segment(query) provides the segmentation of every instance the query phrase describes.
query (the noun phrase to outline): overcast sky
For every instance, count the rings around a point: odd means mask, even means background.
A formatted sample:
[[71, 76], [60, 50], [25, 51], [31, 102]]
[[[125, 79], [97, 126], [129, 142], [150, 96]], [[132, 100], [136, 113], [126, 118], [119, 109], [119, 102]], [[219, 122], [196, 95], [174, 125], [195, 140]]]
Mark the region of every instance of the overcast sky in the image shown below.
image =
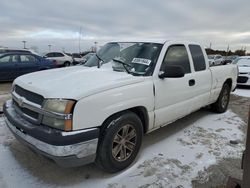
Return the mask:
[[36, 46], [40, 52], [44, 52], [48, 51], [48, 44], [52, 44], [52, 50], [60, 50], [64, 49], [69, 52], [78, 51], [79, 45], [79, 32], [82, 27], [81, 40], [81, 50], [87, 50], [96, 41], [101, 45], [106, 42], [111, 40], [128, 39], [138, 39], [142, 38], [151, 39], [169, 39], [190, 40], [198, 42], [205, 46], [209, 46], [210, 42], [212, 43], [212, 48], [226, 49], [228, 44], [232, 50], [246, 46], [248, 51], [250, 51], [250, 9], [249, 0], [0, 0], [0, 46], [16, 47], [20, 48], [24, 46], [21, 41], [27, 40], [27, 47]]

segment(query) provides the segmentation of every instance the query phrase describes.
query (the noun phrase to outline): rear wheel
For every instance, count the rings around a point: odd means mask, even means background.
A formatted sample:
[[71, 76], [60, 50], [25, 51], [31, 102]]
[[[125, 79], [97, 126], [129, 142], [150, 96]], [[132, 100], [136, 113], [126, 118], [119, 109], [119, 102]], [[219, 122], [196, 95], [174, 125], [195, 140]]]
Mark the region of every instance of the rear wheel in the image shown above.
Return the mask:
[[65, 62], [64, 65], [64, 67], [69, 67], [70, 66], [70, 62]]
[[115, 116], [110, 119], [104, 126], [108, 127], [103, 131], [102, 137], [99, 143], [97, 154], [97, 158], [96, 161], [97, 165], [106, 171], [112, 173], [120, 171], [127, 167], [133, 162], [137, 155], [141, 145], [141, 141], [143, 133], [141, 120], [139, 118], [135, 113], [131, 112], [127, 112]]
[[229, 103], [230, 97], [230, 88], [228, 84], [224, 84], [221, 91], [219, 96], [216, 102], [211, 105], [213, 111], [219, 113], [224, 113], [227, 109]]

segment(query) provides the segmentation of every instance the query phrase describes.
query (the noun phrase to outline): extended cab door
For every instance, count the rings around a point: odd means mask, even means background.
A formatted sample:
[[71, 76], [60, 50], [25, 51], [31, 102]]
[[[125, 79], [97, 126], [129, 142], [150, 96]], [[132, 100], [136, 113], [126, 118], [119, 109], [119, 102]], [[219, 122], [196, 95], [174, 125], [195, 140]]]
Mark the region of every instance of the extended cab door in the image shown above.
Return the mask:
[[207, 58], [205, 58], [204, 54], [206, 53], [204, 49], [200, 47], [200, 45], [193, 44], [189, 44], [188, 47], [190, 51], [191, 59], [194, 69], [192, 76], [195, 81], [195, 85], [192, 89], [195, 94], [195, 104], [192, 105], [197, 109], [198, 109], [208, 104], [210, 99], [212, 83], [212, 74], [209, 68], [209, 64]]
[[[163, 71], [165, 66], [174, 65], [182, 66], [185, 72], [184, 77], [178, 78], [169, 78], [161, 79], [158, 77], [154, 76], [155, 94], [155, 127], [163, 126], [167, 124], [192, 112], [203, 105], [201, 104], [197, 104], [199, 97], [197, 98], [197, 83], [201, 84], [200, 83], [194, 73], [192, 62], [189, 51], [187, 46], [183, 44], [176, 45], [170, 45], [167, 49], [161, 65], [159, 71]], [[207, 80], [209, 86], [210, 81]]]

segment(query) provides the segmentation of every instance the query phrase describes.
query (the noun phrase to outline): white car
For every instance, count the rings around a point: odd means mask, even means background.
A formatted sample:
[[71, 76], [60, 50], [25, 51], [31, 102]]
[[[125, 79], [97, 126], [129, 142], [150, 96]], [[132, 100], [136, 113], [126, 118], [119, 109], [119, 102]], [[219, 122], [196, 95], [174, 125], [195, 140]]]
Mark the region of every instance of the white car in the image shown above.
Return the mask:
[[12, 99], [6, 102], [3, 108], [7, 125], [14, 135], [34, 150], [52, 159], [60, 165], [65, 166], [77, 166], [93, 162], [108, 172], [115, 172], [125, 169], [135, 160], [140, 148], [143, 135], [167, 125], [209, 104], [216, 113], [224, 113], [227, 109], [231, 92], [236, 88], [237, 66], [233, 64], [209, 67], [206, 51], [199, 44], [180, 41], [150, 41], [124, 42], [111, 42], [102, 47], [85, 65], [53, 70], [43, 71], [22, 76], [16, 79], [13, 84]]
[[66, 67], [70, 66], [73, 62], [73, 58], [65, 53], [59, 52], [49, 52], [51, 53], [47, 53], [44, 57], [44, 58], [54, 60], [56, 60], [56, 62], [59, 68], [60, 67]]
[[208, 55], [209, 64], [212, 66], [216, 65], [220, 65], [223, 64], [224, 60], [224, 58], [220, 55]]
[[78, 64], [83, 63], [85, 62], [83, 56], [78, 53], [73, 53], [72, 55], [73, 59], [73, 63], [74, 65]]
[[232, 62], [238, 65], [239, 73], [237, 81], [237, 85], [245, 85], [250, 86], [250, 56], [243, 56], [238, 58]]

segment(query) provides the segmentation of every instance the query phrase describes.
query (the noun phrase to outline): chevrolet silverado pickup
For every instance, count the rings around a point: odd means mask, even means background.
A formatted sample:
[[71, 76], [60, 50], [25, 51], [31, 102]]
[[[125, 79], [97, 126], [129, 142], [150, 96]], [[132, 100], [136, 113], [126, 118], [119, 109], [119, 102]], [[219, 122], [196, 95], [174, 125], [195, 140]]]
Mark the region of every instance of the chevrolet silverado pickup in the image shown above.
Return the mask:
[[93, 56], [84, 65], [53, 70], [48, 70], [29, 74], [19, 77], [13, 82], [12, 99], [3, 104], [6, 124], [18, 140], [37, 152], [54, 160], [57, 164], [68, 167], [81, 165], [94, 162], [107, 172], [115, 172], [125, 169], [135, 160], [141, 145], [143, 135], [173, 122], [209, 104], [214, 112], [222, 113], [227, 110], [231, 91], [235, 90], [238, 71], [237, 66], [233, 64], [210, 67], [205, 50], [198, 43], [178, 41], [150, 41], [128, 42], [110, 42], [105, 45]]

